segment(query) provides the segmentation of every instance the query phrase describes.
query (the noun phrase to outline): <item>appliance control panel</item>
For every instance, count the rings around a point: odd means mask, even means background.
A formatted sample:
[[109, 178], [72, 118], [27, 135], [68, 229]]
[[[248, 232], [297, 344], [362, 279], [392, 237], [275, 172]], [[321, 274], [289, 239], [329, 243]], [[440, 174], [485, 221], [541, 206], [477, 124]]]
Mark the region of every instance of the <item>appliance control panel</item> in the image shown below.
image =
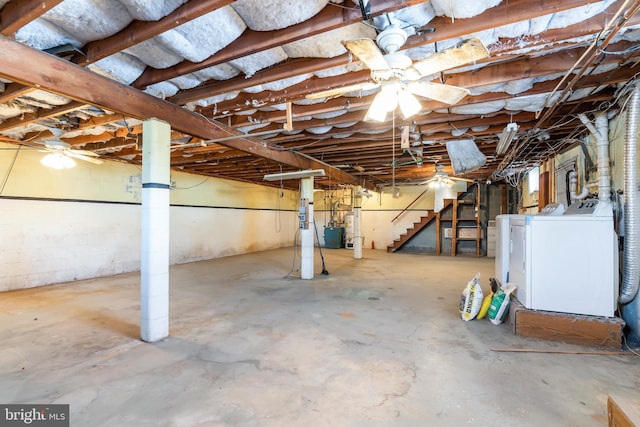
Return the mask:
[[568, 207], [566, 213], [568, 215], [595, 215], [599, 206], [599, 199], [588, 199], [584, 200], [575, 202]]
[[566, 209], [564, 204], [560, 203], [550, 203], [545, 206], [538, 215], [546, 215], [557, 216], [562, 215], [564, 214]]

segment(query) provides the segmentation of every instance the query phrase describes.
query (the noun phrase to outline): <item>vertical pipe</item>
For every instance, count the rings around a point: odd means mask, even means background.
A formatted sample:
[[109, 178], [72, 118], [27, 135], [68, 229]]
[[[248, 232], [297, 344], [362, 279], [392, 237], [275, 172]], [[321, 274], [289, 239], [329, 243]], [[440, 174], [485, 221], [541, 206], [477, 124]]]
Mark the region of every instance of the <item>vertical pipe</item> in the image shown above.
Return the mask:
[[[639, 235], [640, 215], [638, 195], [637, 150], [638, 117], [640, 100], [640, 86], [636, 86], [630, 100], [626, 118], [627, 124], [624, 151], [624, 224], [625, 232], [623, 274], [619, 299], [620, 304], [628, 304], [636, 298], [638, 291], [640, 276], [640, 256]], [[636, 303], [635, 316], [629, 319], [625, 318], [631, 329], [637, 334], [639, 323], [637, 305]]]
[[609, 141], [609, 135], [608, 119], [606, 113], [601, 113], [596, 116], [595, 121], [597, 144], [597, 156], [598, 188], [599, 200], [610, 202], [611, 195], [610, 172]]
[[355, 193], [354, 202], [354, 259], [362, 259], [362, 248], [363, 240], [361, 234], [361, 215], [362, 193], [362, 189], [359, 185], [354, 188]]
[[301, 249], [301, 279], [314, 279], [314, 250], [313, 229], [315, 226], [313, 214], [313, 188], [314, 182], [313, 177], [300, 178], [300, 194], [301, 200], [307, 199], [308, 203], [307, 221], [308, 227], [300, 229]]
[[141, 274], [141, 339], [147, 342], [155, 342], [168, 336], [169, 332], [169, 204], [170, 182], [170, 127], [168, 123], [155, 119], [149, 119], [143, 123], [142, 199]]

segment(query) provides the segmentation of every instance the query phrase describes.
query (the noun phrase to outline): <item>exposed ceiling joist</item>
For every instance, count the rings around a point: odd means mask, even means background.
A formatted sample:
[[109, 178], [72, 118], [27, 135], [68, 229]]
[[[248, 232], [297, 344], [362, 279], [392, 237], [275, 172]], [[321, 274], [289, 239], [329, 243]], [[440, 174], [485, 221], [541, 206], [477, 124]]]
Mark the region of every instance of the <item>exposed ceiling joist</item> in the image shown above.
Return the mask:
[[[133, 83], [133, 87], [144, 88], [149, 85], [203, 69], [275, 47], [358, 22], [362, 19], [359, 10], [350, 8], [346, 9], [329, 3], [323, 10], [313, 17], [302, 23], [279, 30], [264, 32], [255, 31], [248, 29], [236, 40], [209, 58], [199, 63], [194, 63], [186, 60], [174, 66], [163, 69], [147, 68], [143, 74]], [[372, 4], [371, 16], [376, 16], [413, 5], [426, 2], [424, 0], [380, 0]]]
[[[172, 128], [184, 133], [206, 139], [212, 139], [232, 135], [239, 135], [238, 139], [225, 141], [224, 145], [300, 169], [325, 169], [328, 176], [348, 184], [360, 184], [359, 179], [317, 160], [296, 153], [270, 148], [265, 142], [242, 135], [230, 127], [209, 121], [200, 115], [195, 114], [168, 102], [143, 93], [135, 89], [88, 71], [81, 67], [44, 53], [2, 36], [0, 40], [0, 51], [4, 52], [5, 60], [0, 61], [0, 76], [19, 83], [40, 88], [72, 99], [143, 120], [154, 117], [168, 122]], [[30, 64], [29, 69], [22, 66], [23, 61]]]
[[11, 36], [22, 27], [34, 20], [55, 6], [62, 2], [62, 0], [13, 0], [6, 4], [2, 9], [0, 13], [0, 34], [6, 36]]
[[34, 88], [16, 83], [9, 83], [5, 88], [4, 92], [0, 93], [0, 103], [4, 103], [23, 95], [24, 95], [34, 90]]
[[4, 131], [22, 126], [40, 121], [46, 119], [59, 116], [84, 107], [87, 105], [81, 102], [72, 102], [67, 104], [66, 104], [49, 109], [40, 108], [36, 113], [29, 113], [6, 120], [0, 123], [0, 131]]
[[[534, 2], [515, 0], [506, 5], [500, 5], [485, 12], [482, 19], [467, 19], [457, 20], [454, 24], [447, 17], [437, 17], [428, 25], [437, 28], [437, 32], [426, 35], [410, 37], [406, 42], [405, 49], [418, 47], [428, 44], [444, 40], [451, 37], [459, 37], [492, 28], [513, 23], [525, 16], [529, 19], [561, 11], [589, 3], [589, 1], [581, 0], [576, 0], [565, 2], [540, 1]], [[239, 78], [223, 82], [213, 81], [204, 85], [178, 93], [171, 100], [179, 104], [183, 104], [198, 99], [209, 97], [236, 90], [244, 87], [267, 83], [287, 77], [291, 77], [290, 71], [294, 69], [297, 75], [346, 64], [351, 60], [349, 55], [345, 54], [333, 58], [305, 60], [304, 66], [299, 67], [295, 63], [293, 68], [287, 64], [280, 64], [244, 80], [244, 85], [239, 87]], [[519, 8], [524, 11], [514, 15], [512, 8]], [[283, 74], [282, 69], [289, 70], [289, 75]], [[193, 70], [182, 70], [184, 74]], [[544, 35], [537, 36], [543, 40]], [[318, 88], [319, 91], [327, 88]], [[575, 33], [574, 37], [580, 35]]]
[[121, 31], [109, 37], [89, 43], [83, 50], [86, 55], [75, 55], [71, 60], [80, 65], [88, 65], [115, 53], [135, 45], [192, 20], [230, 4], [236, 0], [191, 0], [179, 7], [174, 11], [158, 21], [134, 21]]

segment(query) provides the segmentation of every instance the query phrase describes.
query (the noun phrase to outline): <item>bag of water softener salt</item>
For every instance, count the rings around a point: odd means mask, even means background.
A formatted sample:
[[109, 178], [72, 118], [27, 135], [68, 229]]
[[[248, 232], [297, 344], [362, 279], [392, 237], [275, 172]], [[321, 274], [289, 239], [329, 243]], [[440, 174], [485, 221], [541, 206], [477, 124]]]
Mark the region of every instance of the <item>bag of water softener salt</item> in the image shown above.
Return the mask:
[[489, 319], [495, 326], [503, 323], [509, 311], [511, 294], [516, 290], [516, 286], [512, 284], [507, 284], [498, 289], [493, 296], [488, 312]]
[[461, 316], [464, 321], [468, 321], [474, 319], [480, 310], [483, 299], [483, 294], [480, 283], [480, 273], [478, 273], [466, 286], [461, 295], [459, 310], [460, 310]]

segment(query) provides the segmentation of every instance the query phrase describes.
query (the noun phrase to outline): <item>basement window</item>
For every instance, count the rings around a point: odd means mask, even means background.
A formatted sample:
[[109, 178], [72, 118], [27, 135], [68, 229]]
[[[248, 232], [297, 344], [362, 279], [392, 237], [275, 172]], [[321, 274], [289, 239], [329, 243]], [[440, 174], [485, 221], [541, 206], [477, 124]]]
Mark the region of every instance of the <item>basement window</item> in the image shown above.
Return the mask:
[[533, 194], [539, 190], [539, 167], [533, 167], [528, 173], [528, 188], [529, 194]]

